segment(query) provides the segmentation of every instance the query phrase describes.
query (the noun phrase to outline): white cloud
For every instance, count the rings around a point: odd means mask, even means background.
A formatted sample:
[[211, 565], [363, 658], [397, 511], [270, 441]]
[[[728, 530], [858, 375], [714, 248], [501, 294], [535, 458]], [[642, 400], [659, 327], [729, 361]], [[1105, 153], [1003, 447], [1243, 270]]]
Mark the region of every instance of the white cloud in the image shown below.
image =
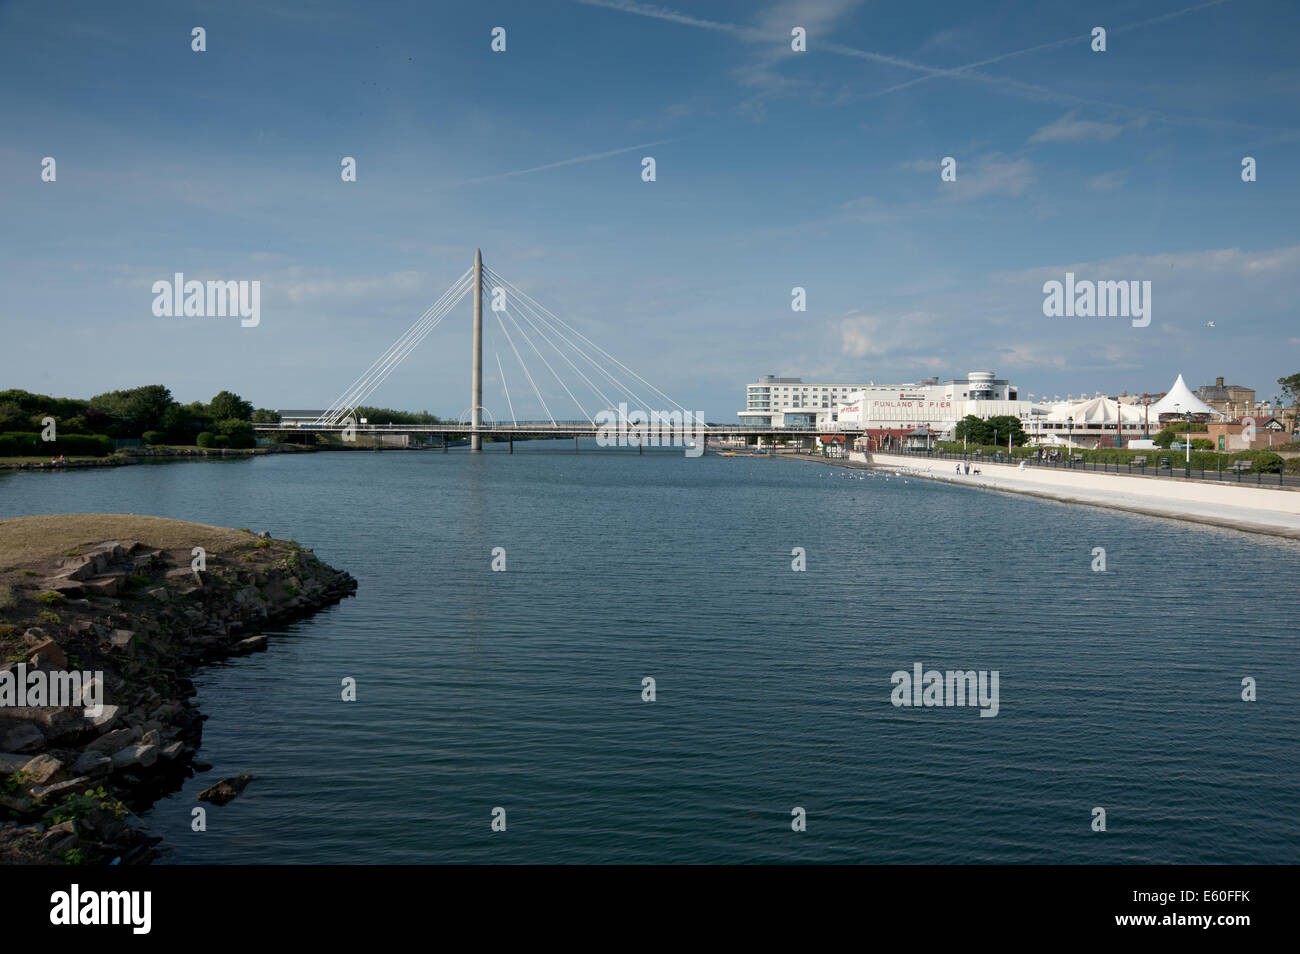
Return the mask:
[[[841, 351], [846, 357], [859, 358], [906, 354], [919, 342], [931, 343], [941, 339], [940, 329], [941, 317], [930, 312], [914, 311], [900, 314], [874, 315], [851, 313], [840, 321], [838, 327], [841, 338]], [[931, 356], [924, 357], [909, 355], [909, 360], [915, 363], [926, 364], [943, 359]]]
[[1113, 170], [1100, 173], [1089, 178], [1086, 184], [1088, 188], [1094, 191], [1111, 191], [1122, 187], [1127, 181], [1129, 174], [1127, 170]]
[[1077, 119], [1073, 111], [1054, 122], [1038, 129], [1029, 139], [1028, 143], [1068, 143], [1092, 141], [1109, 142], [1121, 134], [1123, 127], [1116, 124]]
[[1017, 196], [1023, 194], [1035, 180], [1032, 163], [1026, 159], [1003, 159], [999, 154], [986, 154], [964, 164], [959, 157], [956, 180], [950, 183], [944, 183], [943, 196], [951, 201], [968, 201], [996, 195]]
[[291, 280], [287, 287], [287, 297], [295, 304], [324, 300], [333, 302], [369, 300], [377, 296], [410, 295], [423, 287], [428, 289], [430, 302], [437, 297], [438, 291], [434, 289], [428, 275], [414, 271], [401, 271], [373, 277], [348, 279], [321, 279]]

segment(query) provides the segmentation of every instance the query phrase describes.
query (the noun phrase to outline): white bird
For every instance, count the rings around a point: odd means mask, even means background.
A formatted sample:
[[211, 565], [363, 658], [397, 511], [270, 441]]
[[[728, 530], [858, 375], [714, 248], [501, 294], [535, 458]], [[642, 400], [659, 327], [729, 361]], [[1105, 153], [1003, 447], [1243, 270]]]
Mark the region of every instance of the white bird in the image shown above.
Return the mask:
[[1209, 321], [1206, 323], [1206, 327], [1213, 328], [1215, 327], [1215, 322], [1213, 321]]

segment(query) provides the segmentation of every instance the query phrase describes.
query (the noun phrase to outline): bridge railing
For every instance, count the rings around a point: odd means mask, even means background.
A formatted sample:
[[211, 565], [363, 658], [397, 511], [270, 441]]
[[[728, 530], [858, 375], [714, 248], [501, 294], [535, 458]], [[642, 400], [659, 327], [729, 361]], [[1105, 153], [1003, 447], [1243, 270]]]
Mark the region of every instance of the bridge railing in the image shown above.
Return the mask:
[[[479, 433], [496, 432], [505, 433], [558, 431], [567, 433], [575, 431], [598, 432], [602, 427], [584, 420], [578, 421], [534, 421], [483, 423], [477, 429]], [[756, 425], [730, 425], [708, 424], [703, 427], [704, 434], [735, 434], [808, 436], [824, 433], [852, 434], [858, 432], [845, 430], [829, 431], [813, 427], [767, 427]], [[470, 433], [476, 430], [470, 423], [462, 422], [441, 422], [424, 424], [358, 424], [350, 426], [358, 433], [387, 432], [439, 432]], [[337, 432], [344, 430], [344, 425], [324, 425], [312, 423], [282, 423], [278, 424], [254, 424], [254, 430], [260, 432]], [[693, 425], [673, 425], [668, 430], [694, 433], [695, 429]]]

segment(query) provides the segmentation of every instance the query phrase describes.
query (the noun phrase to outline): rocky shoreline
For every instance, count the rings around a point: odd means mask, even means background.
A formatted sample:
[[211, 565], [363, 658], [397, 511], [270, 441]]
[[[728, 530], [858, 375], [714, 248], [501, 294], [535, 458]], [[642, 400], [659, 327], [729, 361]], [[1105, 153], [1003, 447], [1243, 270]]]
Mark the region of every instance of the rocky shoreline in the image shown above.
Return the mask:
[[[146, 835], [133, 816], [208, 766], [197, 759], [203, 718], [193, 700], [192, 672], [207, 661], [266, 649], [267, 637], [260, 633], [338, 602], [356, 591], [356, 579], [321, 563], [310, 550], [291, 541], [173, 521], [122, 517], [120, 521], [151, 521], [167, 526], [166, 540], [174, 544], [189, 528], [226, 534], [212, 549], [152, 546], [146, 535], [77, 546], [58, 555], [0, 569], [0, 687], [15, 684], [20, 674], [102, 673], [102, 685], [84, 686], [72, 705], [16, 705], [0, 697], [0, 863], [144, 864], [155, 858], [157, 839]], [[77, 515], [60, 518], [20, 518], [0, 522], [0, 532], [24, 521], [77, 520]], [[249, 779], [225, 779], [238, 791]], [[96, 714], [91, 701], [103, 702]]]

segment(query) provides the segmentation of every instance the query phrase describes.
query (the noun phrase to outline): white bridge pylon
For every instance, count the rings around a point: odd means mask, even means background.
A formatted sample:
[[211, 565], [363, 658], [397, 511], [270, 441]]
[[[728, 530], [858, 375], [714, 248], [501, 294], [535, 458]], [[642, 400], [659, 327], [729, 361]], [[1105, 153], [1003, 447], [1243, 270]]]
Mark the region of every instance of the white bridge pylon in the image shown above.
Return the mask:
[[508, 347], [505, 362], [494, 344], [492, 349], [510, 422], [519, 425], [504, 368], [517, 366], [544, 415], [555, 426], [558, 422], [528, 362], [529, 356], [538, 360], [546, 370], [536, 369], [545, 385], [553, 378], [565, 395], [564, 404], [572, 403], [587, 422], [595, 426], [594, 416], [603, 410], [617, 411], [620, 404], [646, 412], [657, 409], [687, 413], [687, 409], [491, 268], [483, 265], [477, 253], [475, 262], [314, 422], [316, 426], [339, 427], [468, 295], [477, 306], [474, 310], [474, 343], [471, 366], [471, 447], [478, 449], [482, 410], [495, 420], [503, 421], [505, 416], [489, 412], [482, 397], [482, 315], [489, 312], [488, 335]]

